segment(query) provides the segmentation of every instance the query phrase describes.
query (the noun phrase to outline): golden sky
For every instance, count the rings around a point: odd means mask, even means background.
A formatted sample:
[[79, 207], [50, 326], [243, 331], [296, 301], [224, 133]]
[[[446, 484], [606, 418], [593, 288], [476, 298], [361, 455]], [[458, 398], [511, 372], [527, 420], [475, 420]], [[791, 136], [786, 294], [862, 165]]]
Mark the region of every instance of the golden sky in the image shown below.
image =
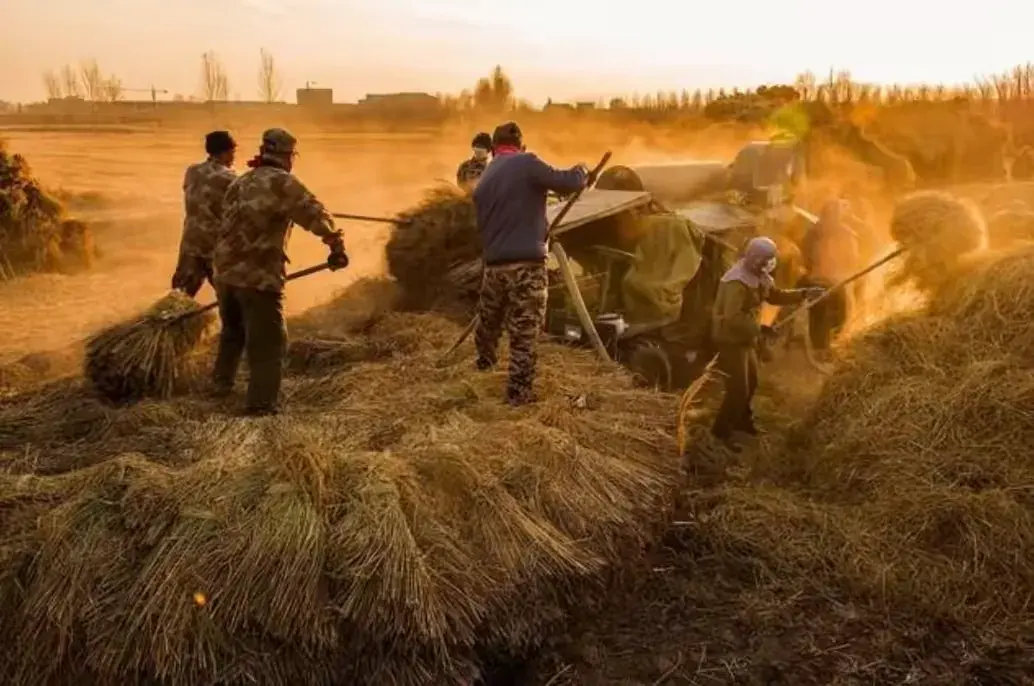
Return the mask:
[[1, 0], [5, 39], [0, 42], [0, 100], [27, 101], [43, 99], [42, 72], [95, 57], [105, 71], [116, 73], [131, 89], [155, 86], [186, 95], [198, 93], [200, 54], [214, 49], [228, 66], [231, 97], [257, 98], [258, 49], [265, 46], [277, 58], [288, 98], [306, 79], [334, 89], [337, 101], [352, 101], [366, 93], [403, 90], [456, 91], [470, 86], [499, 62], [512, 77], [519, 95], [534, 101], [605, 97], [637, 91], [675, 90], [790, 81], [797, 72], [848, 68], [860, 80], [883, 82], [960, 82], [1034, 59], [1027, 46], [1034, 10], [1015, 0], [984, 0], [977, 4], [924, 0], [874, 0], [856, 5], [820, 0], [729, 0], [709, 5], [691, 0], [381, 0], [72, 0]]

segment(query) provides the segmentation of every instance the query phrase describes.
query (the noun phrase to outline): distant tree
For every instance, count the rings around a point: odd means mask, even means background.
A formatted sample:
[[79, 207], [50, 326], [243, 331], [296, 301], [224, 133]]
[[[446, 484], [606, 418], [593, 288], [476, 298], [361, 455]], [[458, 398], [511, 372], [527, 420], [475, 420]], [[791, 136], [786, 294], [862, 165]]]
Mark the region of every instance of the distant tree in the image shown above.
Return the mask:
[[694, 111], [699, 111], [703, 109], [704, 105], [704, 95], [700, 89], [696, 89], [692, 94], [691, 109]]
[[52, 71], [46, 71], [43, 76], [43, 82], [48, 99], [60, 99], [63, 94], [61, 80], [58, 74]]
[[478, 81], [474, 89], [473, 98], [474, 105], [477, 109], [497, 114], [512, 109], [514, 104], [514, 91], [512, 82], [498, 64], [493, 70], [489, 77], [483, 78]]
[[99, 102], [105, 99], [107, 94], [106, 83], [106, 79], [96, 60], [91, 59], [83, 63], [80, 67], [80, 79], [84, 95], [87, 100], [95, 102]]
[[794, 86], [798, 92], [801, 99], [806, 101], [816, 99], [817, 95], [816, 88], [816, 78], [813, 72], [809, 71], [805, 71], [795, 78]]
[[210, 51], [202, 54], [201, 95], [206, 102], [226, 102], [229, 98], [229, 80], [222, 62], [214, 52]]
[[103, 80], [102, 95], [102, 100], [109, 102], [116, 102], [122, 99], [124, 92], [122, 81], [119, 77], [112, 75]]
[[275, 63], [273, 56], [266, 49], [260, 49], [259, 94], [262, 102], [269, 103], [279, 102], [281, 98], [282, 80]]
[[62, 69], [60, 77], [62, 84], [62, 89], [64, 97], [81, 97], [82, 91], [78, 73], [71, 64], [66, 64]]
[[624, 99], [620, 98], [612, 98], [609, 102], [609, 109], [614, 110], [623, 110], [628, 107], [627, 103]]

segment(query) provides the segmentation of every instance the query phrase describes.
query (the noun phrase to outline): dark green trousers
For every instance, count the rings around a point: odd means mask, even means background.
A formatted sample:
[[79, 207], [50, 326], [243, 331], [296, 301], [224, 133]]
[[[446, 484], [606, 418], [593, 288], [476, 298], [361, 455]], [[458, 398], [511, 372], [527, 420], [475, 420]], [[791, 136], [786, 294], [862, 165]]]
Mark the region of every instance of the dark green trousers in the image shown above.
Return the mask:
[[283, 364], [287, 340], [283, 311], [283, 293], [220, 285], [217, 287], [218, 308], [222, 326], [217, 357], [213, 373], [213, 383], [218, 391], [229, 392], [233, 387], [242, 355], [246, 353], [250, 374], [247, 396], [247, 408], [252, 411], [276, 410], [278, 404]]
[[716, 415], [712, 429], [714, 435], [723, 439], [729, 438], [734, 431], [751, 430], [754, 426], [754, 418], [751, 405], [758, 383], [758, 364], [754, 346], [718, 345], [717, 367], [723, 373], [725, 390], [723, 400]]

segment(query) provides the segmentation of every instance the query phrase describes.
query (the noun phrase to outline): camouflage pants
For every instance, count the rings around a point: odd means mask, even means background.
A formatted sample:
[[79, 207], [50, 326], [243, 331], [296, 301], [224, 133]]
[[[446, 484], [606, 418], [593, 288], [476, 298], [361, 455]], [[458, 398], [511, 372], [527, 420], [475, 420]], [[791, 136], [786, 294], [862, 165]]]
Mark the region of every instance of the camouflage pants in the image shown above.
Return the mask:
[[544, 322], [547, 299], [547, 274], [545, 264], [525, 262], [507, 265], [486, 267], [483, 278], [478, 313], [479, 320], [475, 334], [478, 370], [486, 370], [496, 365], [498, 343], [505, 327], [510, 345], [510, 358], [507, 400], [515, 405], [530, 402], [533, 398], [532, 390], [536, 372], [538, 336]]
[[211, 260], [192, 255], [181, 254], [179, 258], [175, 272], [172, 278], [172, 289], [182, 291], [191, 297], [195, 297], [200, 290], [206, 280], [211, 284], [213, 283], [213, 270]]
[[213, 383], [217, 391], [225, 393], [232, 389], [242, 355], [246, 354], [250, 373], [247, 395], [247, 406], [249, 411], [259, 412], [277, 410], [287, 338], [282, 306], [282, 293], [221, 285], [217, 288], [219, 312], [222, 326], [216, 361], [213, 372]]

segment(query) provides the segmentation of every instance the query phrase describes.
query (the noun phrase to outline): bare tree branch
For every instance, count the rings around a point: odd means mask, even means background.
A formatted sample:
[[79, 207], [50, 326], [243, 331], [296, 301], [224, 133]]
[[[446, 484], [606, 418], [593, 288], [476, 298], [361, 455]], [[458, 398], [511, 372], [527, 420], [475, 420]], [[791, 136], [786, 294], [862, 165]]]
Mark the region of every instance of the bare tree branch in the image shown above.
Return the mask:
[[80, 71], [80, 78], [82, 85], [83, 91], [87, 100], [97, 102], [103, 100], [105, 96], [105, 79], [96, 60], [90, 60], [81, 64]]
[[259, 92], [261, 100], [266, 103], [274, 103], [281, 101], [281, 93], [282, 81], [273, 57], [266, 49], [260, 49]]
[[82, 91], [78, 73], [70, 64], [66, 64], [63, 68], [60, 76], [63, 87], [63, 93], [65, 97], [81, 97]]
[[201, 83], [203, 100], [210, 102], [224, 102], [228, 100], [229, 88], [228, 76], [222, 63], [214, 52], [210, 51], [202, 54], [202, 78]]
[[43, 76], [43, 80], [45, 89], [48, 99], [60, 99], [63, 94], [62, 84], [58, 74], [52, 71], [46, 71]]

